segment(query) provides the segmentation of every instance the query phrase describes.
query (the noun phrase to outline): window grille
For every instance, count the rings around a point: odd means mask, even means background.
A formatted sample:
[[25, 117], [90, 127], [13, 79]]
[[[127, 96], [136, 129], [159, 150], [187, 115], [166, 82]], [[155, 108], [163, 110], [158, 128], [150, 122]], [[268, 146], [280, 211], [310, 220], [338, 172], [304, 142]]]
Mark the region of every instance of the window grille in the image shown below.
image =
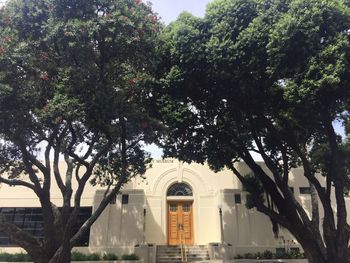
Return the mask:
[[193, 196], [192, 190], [190, 186], [184, 183], [177, 183], [175, 184], [174, 184], [169, 188], [167, 192], [167, 196]]
[[[4, 215], [7, 221], [13, 223], [20, 228], [33, 235], [36, 239], [41, 240], [44, 236], [43, 222], [42, 209], [38, 207], [6, 207], [0, 208], [0, 212]], [[80, 207], [78, 214], [77, 221], [73, 228], [73, 233], [76, 233], [87, 219], [91, 216], [92, 212], [92, 207]], [[0, 247], [7, 246], [17, 246], [6, 234], [0, 231]], [[90, 228], [77, 242], [76, 246], [88, 246], [89, 242]]]

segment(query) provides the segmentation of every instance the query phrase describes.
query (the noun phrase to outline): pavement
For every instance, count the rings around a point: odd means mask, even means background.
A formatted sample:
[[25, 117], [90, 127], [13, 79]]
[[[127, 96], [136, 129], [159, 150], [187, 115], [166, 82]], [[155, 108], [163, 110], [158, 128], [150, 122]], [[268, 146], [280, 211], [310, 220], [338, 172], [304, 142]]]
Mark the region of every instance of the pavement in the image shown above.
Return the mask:
[[231, 260], [217, 260], [199, 261], [194, 262], [197, 263], [307, 263], [309, 262], [305, 259], [260, 259], [262, 260], [256, 259], [233, 259]]

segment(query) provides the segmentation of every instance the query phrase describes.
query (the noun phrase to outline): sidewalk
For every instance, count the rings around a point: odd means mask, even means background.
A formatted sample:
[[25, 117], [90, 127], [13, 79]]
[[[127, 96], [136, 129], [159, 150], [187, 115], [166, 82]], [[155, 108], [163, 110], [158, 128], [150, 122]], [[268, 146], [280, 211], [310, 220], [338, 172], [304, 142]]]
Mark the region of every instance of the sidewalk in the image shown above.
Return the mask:
[[196, 263], [307, 263], [309, 262], [305, 259], [259, 259], [233, 259], [231, 260], [216, 260], [200, 261], [196, 261]]

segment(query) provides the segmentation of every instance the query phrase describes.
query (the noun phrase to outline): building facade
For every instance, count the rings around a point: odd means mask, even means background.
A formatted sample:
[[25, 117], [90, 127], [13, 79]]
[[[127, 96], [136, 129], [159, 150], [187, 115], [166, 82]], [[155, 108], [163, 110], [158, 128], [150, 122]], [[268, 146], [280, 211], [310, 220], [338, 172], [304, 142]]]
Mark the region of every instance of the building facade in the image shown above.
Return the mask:
[[[246, 196], [239, 181], [230, 171], [226, 170], [215, 173], [210, 170], [208, 166], [194, 163], [190, 164], [183, 163], [173, 159], [153, 160], [152, 168], [148, 169], [144, 177], [133, 178], [112, 201], [92, 227], [89, 234], [81, 240], [80, 245], [77, 249], [84, 252], [113, 253], [133, 253], [138, 246], [143, 245], [154, 247], [158, 245], [179, 245], [177, 244], [215, 246], [224, 244], [228, 251], [226, 256], [231, 257], [236, 254], [269, 250], [274, 252], [279, 249], [300, 249], [299, 245], [286, 229], [280, 229], [278, 239], [274, 237], [270, 220], [265, 216], [253, 209], [249, 210], [245, 207]], [[26, 227], [33, 233], [40, 235], [40, 215], [36, 214], [35, 209], [39, 204], [35, 196], [19, 187], [9, 187], [2, 185], [0, 189], [0, 199], [2, 212], [11, 214], [15, 222], [21, 220], [22, 227]], [[292, 183], [291, 187], [298, 200], [310, 211], [310, 199], [308, 183], [301, 174], [302, 169], [293, 169], [290, 178]], [[83, 211], [81, 217], [82, 221], [96, 208], [102, 198], [105, 189], [89, 186], [82, 198]], [[0, 232], [0, 251], [13, 252], [19, 250]], [[52, 191], [52, 200], [59, 206], [61, 201], [58, 189]], [[249, 170], [245, 164], [239, 162], [236, 168], [244, 174], [248, 174]], [[35, 214], [39, 220], [28, 221], [28, 218], [35, 218]]]

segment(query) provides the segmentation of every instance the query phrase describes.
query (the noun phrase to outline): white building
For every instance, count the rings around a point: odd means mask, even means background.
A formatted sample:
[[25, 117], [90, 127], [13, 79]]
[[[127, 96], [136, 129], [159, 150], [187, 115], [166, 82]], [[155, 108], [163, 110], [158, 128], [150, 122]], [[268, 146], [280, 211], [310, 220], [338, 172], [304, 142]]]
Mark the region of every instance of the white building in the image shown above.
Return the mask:
[[[300, 248], [295, 239], [290, 235], [288, 231], [282, 228], [276, 240], [273, 235], [271, 223], [267, 217], [253, 209], [248, 211], [245, 206], [245, 194], [239, 181], [230, 171], [226, 170], [216, 173], [210, 170], [208, 166], [193, 163], [189, 164], [183, 163], [173, 159], [154, 160], [151, 168], [146, 172], [145, 179], [139, 177], [135, 178], [124, 187], [121, 194], [108, 206], [97, 221], [92, 227], [89, 235], [82, 240], [79, 250], [92, 252], [131, 253], [135, 251], [142, 254], [142, 246], [147, 243], [148, 251], [152, 252], [158, 245], [177, 245], [183, 243], [188, 246], [195, 245], [201, 245], [208, 246], [210, 257], [231, 257], [236, 254], [269, 250], [274, 252], [279, 249]], [[12, 213], [15, 220], [23, 220], [23, 226], [40, 235], [40, 227], [35, 225], [35, 207], [39, 206], [36, 196], [30, 192], [26, 192], [20, 187], [9, 187], [2, 185], [0, 189], [0, 206], [3, 212]], [[301, 174], [302, 169], [293, 169], [290, 177], [294, 193], [299, 201], [308, 209], [310, 208], [310, 196], [308, 192], [308, 183]], [[82, 199], [82, 204], [86, 217], [99, 202], [105, 190], [89, 186]], [[0, 250], [9, 252], [18, 250], [4, 235], [0, 233]], [[52, 192], [52, 200], [59, 206], [61, 202], [60, 193], [57, 189]], [[244, 164], [240, 163], [236, 167], [244, 174], [250, 172]], [[33, 218], [32, 222], [27, 221], [23, 218]]]

